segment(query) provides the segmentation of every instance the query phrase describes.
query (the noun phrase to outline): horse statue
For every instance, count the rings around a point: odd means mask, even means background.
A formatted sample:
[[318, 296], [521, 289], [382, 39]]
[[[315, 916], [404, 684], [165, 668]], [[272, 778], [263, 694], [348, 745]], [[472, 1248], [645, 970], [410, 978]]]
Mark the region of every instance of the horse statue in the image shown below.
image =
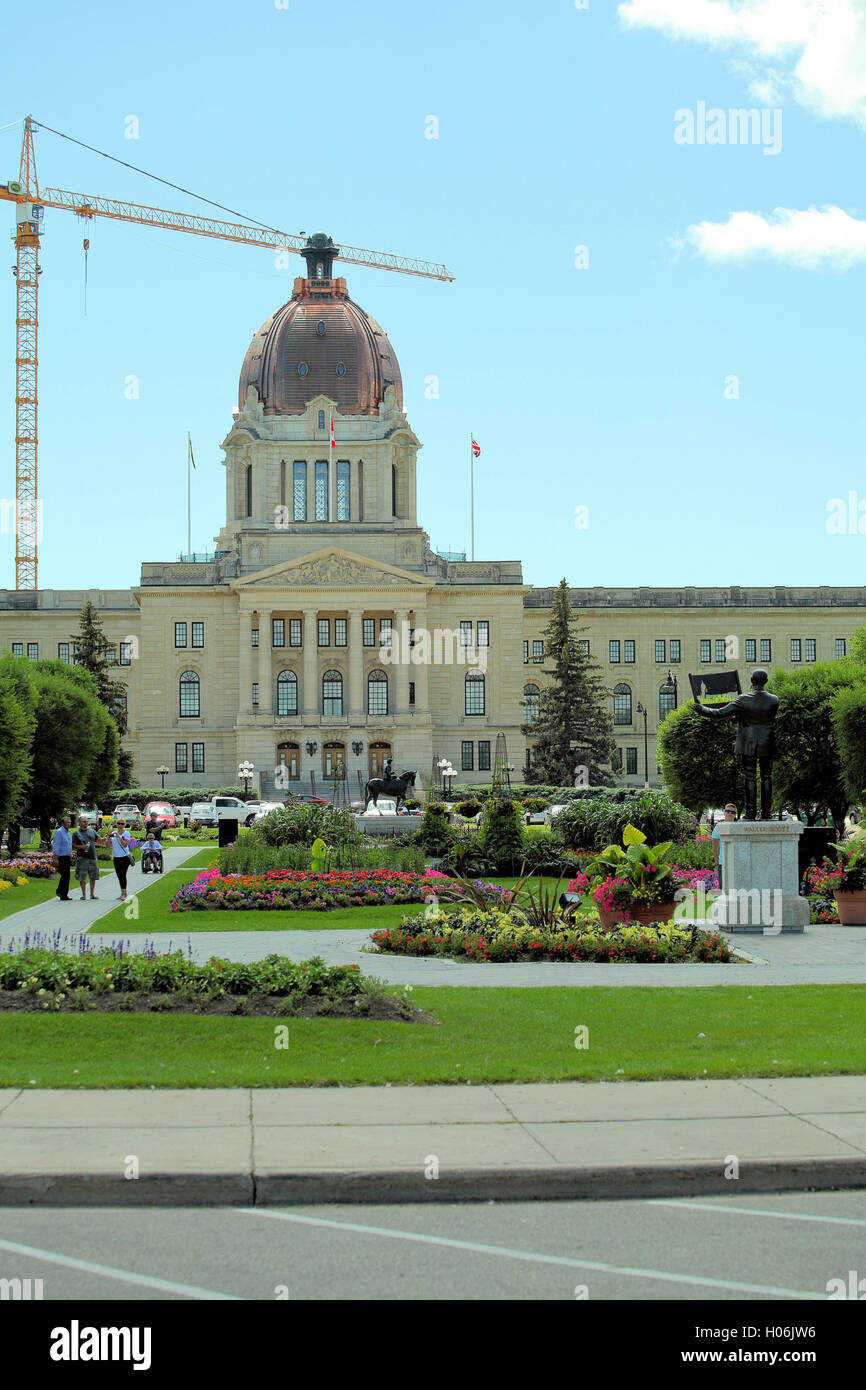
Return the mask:
[[378, 809], [378, 797], [382, 794], [395, 797], [396, 803], [396, 809], [398, 813], [406, 799], [407, 791], [409, 786], [415, 787], [416, 771], [412, 770], [397, 777], [392, 776], [369, 779], [365, 787], [365, 797], [364, 812], [366, 812], [371, 799], [375, 808]]

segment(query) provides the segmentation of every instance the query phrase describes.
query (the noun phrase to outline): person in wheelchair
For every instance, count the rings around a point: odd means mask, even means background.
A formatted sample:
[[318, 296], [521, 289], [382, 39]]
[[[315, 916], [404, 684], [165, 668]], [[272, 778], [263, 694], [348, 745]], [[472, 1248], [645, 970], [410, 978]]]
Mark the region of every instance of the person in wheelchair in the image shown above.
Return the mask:
[[154, 832], [150, 831], [142, 848], [142, 872], [163, 872], [163, 854], [162, 847]]

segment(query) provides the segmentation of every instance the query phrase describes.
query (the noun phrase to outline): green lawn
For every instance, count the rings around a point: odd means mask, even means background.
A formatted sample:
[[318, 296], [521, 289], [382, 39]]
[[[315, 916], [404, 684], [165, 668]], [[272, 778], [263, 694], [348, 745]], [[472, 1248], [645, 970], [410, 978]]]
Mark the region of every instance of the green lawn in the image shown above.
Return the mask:
[[[274, 1020], [160, 1015], [0, 1014], [0, 1086], [85, 1087], [273, 1087], [282, 1085], [416, 1083], [647, 1079], [860, 1073], [866, 1071], [866, 989], [842, 986], [683, 988], [416, 988], [411, 998], [438, 1019], [438, 1026], [356, 1020], [289, 1020], [290, 1046], [285, 1051], [274, 1048]], [[587, 1026], [589, 1048], [575, 1049], [575, 1029]]]
[[[57, 876], [47, 879], [33, 878], [23, 887], [14, 886], [10, 889], [0, 893], [0, 920], [11, 917], [18, 912], [39, 904], [54, 896], [57, 886]], [[73, 877], [70, 883], [70, 895], [77, 893], [77, 886]]]

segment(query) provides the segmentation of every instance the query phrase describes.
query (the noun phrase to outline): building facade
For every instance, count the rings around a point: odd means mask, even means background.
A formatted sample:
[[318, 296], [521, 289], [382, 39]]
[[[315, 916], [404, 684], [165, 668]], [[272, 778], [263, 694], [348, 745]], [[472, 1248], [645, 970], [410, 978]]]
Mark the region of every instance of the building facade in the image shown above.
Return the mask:
[[[521, 733], [543, 687], [544, 629], [556, 590], [524, 585], [520, 561], [468, 561], [434, 553], [416, 512], [417, 439], [403, 410], [400, 371], [394, 350], [379, 325], [348, 297], [345, 280], [334, 277], [331, 240], [318, 233], [307, 242], [307, 276], [296, 279], [292, 297], [256, 334], [243, 363], [237, 404], [225, 442], [226, 518], [212, 555], [142, 564], [140, 583], [132, 590], [0, 591], [0, 645], [24, 656], [73, 660], [77, 615], [88, 596], [98, 609], [128, 689], [129, 746], [140, 785], [154, 785], [158, 765], [169, 767], [166, 786], [235, 784], [239, 762], [253, 763], [257, 788], [267, 798], [348, 778], [350, 797], [392, 757], [395, 771], [416, 769], [422, 789], [429, 784], [433, 763], [448, 758], [461, 782], [489, 782], [498, 734], [504, 732], [517, 779], [531, 754], [531, 738]], [[736, 668], [744, 678], [753, 665], [792, 666], [842, 657], [866, 615], [866, 588], [731, 588], [572, 589], [589, 652], [601, 664], [613, 714], [619, 781], [658, 784], [655, 731], [673, 703], [691, 696], [685, 673]]]

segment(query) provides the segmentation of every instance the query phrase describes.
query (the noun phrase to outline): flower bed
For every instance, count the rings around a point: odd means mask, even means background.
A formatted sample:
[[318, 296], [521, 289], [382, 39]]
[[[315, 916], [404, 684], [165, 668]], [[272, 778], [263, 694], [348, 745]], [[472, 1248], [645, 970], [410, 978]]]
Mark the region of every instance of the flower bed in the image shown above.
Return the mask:
[[[171, 900], [170, 907], [173, 912], [212, 910], [234, 911], [255, 910], [300, 910], [323, 911], [360, 906], [376, 906], [425, 901], [431, 894], [431, 880], [425, 875], [387, 870], [332, 871], [327, 873], [275, 869], [259, 875], [221, 875], [218, 870], [205, 870], [190, 883], [183, 886]], [[489, 900], [507, 901], [508, 891], [493, 885], [480, 885]], [[445, 890], [449, 897], [459, 897], [464, 890], [452, 881]]]
[[7, 877], [10, 872], [24, 875], [28, 878], [51, 878], [56, 872], [53, 857], [49, 852], [29, 853], [25, 851], [13, 858], [0, 860], [0, 873]]
[[374, 931], [371, 938], [379, 951], [416, 956], [439, 956], [483, 962], [508, 962], [524, 960], [544, 960], [578, 962], [628, 962], [632, 963], [725, 962], [732, 960], [728, 943], [719, 932], [681, 926], [673, 922], [647, 925], [623, 924], [609, 930], [583, 920], [559, 929], [534, 926], [514, 908], [475, 910], [466, 907], [453, 914], [438, 913], [404, 917], [397, 928]]

